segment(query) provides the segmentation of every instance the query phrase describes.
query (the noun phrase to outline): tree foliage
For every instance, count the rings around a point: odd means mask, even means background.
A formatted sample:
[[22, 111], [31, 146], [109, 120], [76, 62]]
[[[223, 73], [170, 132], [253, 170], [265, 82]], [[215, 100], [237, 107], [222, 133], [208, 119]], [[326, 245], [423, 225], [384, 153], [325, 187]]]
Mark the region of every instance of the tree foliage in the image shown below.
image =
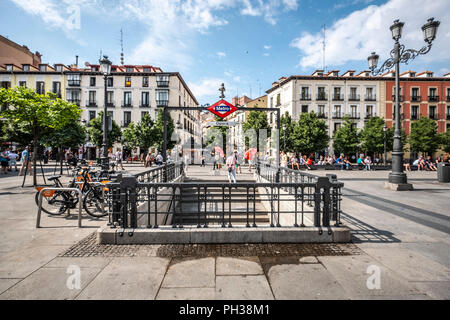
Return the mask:
[[333, 146], [335, 151], [346, 155], [353, 154], [357, 153], [359, 151], [359, 147], [360, 141], [356, 126], [353, 126], [353, 121], [347, 116], [345, 116], [343, 125], [334, 133], [333, 140]]
[[41, 141], [45, 146], [58, 147], [70, 147], [75, 148], [83, 145], [86, 139], [87, 132], [85, 127], [79, 121], [74, 121], [61, 128], [57, 129], [49, 130], [44, 134], [43, 133]]
[[[159, 109], [158, 112], [157, 119], [155, 125], [155, 141], [153, 145], [157, 147], [159, 149], [157, 150], [162, 150], [163, 146], [163, 131], [164, 133], [163, 109]], [[175, 128], [174, 123], [174, 122], [170, 114], [170, 112], [167, 112], [167, 150], [171, 149], [175, 146], [176, 142], [172, 137]]]
[[329, 143], [329, 136], [327, 132], [327, 126], [325, 121], [318, 119], [316, 113], [313, 112], [309, 113], [302, 113], [297, 123], [295, 123], [291, 136], [293, 148], [294, 150], [308, 155], [312, 153], [320, 151], [327, 147]]
[[[385, 123], [384, 119], [377, 117], [371, 117], [364, 127], [360, 133], [361, 147], [363, 151], [379, 154], [383, 153], [384, 151], [385, 134], [383, 130]], [[386, 143], [388, 139], [386, 131]]]
[[[99, 112], [97, 117], [93, 119], [88, 123], [88, 127], [87, 131], [88, 131], [89, 138], [93, 144], [100, 148], [102, 147], [103, 141], [103, 111]], [[116, 142], [120, 142], [122, 134], [121, 129], [117, 123], [112, 119], [112, 126], [111, 130], [108, 130], [108, 143], [107, 148], [111, 148]]]
[[445, 132], [440, 134], [439, 137], [440, 144], [443, 151], [447, 153], [450, 153], [450, 130], [448, 130]]
[[280, 144], [282, 147], [281, 149], [287, 152], [293, 152], [297, 150], [295, 150], [295, 146], [294, 144], [295, 140], [293, 136], [294, 128], [296, 124], [292, 119], [288, 112], [286, 111], [284, 115], [282, 115], [280, 121], [281, 125], [280, 132]]
[[0, 89], [0, 104], [9, 106], [1, 112], [1, 116], [7, 120], [10, 126], [19, 128], [24, 133], [32, 135], [33, 139], [33, 161], [34, 165], [33, 180], [33, 184], [37, 185], [36, 172], [36, 163], [38, 148], [38, 141], [42, 133], [49, 129], [58, 130], [64, 127], [70, 123], [78, 120], [82, 110], [76, 105], [60, 99], [53, 93], [39, 94], [33, 90], [25, 87], [20, 86], [13, 89], [5, 88]]
[[141, 151], [147, 152], [149, 148], [153, 146], [157, 142], [156, 138], [157, 134], [157, 128], [154, 122], [151, 118], [147, 112], [142, 118], [140, 122], [136, 123], [131, 122], [128, 126], [123, 132], [123, 141], [125, 145], [132, 149], [139, 147], [141, 148]]
[[410, 140], [409, 141], [411, 150], [418, 152], [425, 153], [434, 153], [438, 149], [440, 144], [440, 140], [437, 131], [437, 126], [435, 121], [431, 119], [422, 116], [419, 120], [412, 123], [411, 128]]
[[268, 126], [267, 116], [266, 112], [260, 111], [250, 111], [247, 116], [244, 124], [243, 125], [243, 129], [246, 134], [250, 130], [255, 130], [256, 136], [249, 135], [251, 136], [246, 136], [245, 141], [246, 146], [253, 146], [255, 145], [259, 147], [265, 141], [260, 141], [260, 134], [261, 134], [260, 130], [267, 130], [267, 137], [271, 136], [270, 135], [269, 124]]

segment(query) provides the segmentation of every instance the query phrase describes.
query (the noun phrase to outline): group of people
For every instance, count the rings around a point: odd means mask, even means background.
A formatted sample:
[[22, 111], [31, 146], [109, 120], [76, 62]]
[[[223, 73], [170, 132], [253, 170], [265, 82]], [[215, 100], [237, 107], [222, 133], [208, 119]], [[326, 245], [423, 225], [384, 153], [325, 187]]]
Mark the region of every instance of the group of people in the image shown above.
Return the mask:
[[148, 152], [145, 158], [145, 167], [150, 167], [153, 165], [151, 164], [156, 164], [157, 166], [161, 166], [163, 163], [163, 157], [160, 152], [156, 155], [149, 152]]
[[[4, 148], [0, 153], [1, 173], [6, 174], [12, 171], [14, 166], [15, 171], [19, 171], [19, 173], [21, 177], [24, 173], [26, 169], [31, 176], [32, 170], [31, 165], [29, 149], [27, 146], [22, 152], [18, 151], [11, 150], [10, 148]], [[20, 171], [18, 170], [17, 163], [20, 161], [22, 161], [22, 165]]]
[[[439, 156], [433, 161], [430, 155], [425, 158], [423, 156], [419, 156], [412, 164], [413, 166], [417, 166], [417, 170], [420, 171], [437, 171], [437, 167], [438, 163], [443, 162], [450, 162], [450, 156], [443, 157]], [[406, 171], [411, 171], [411, 166], [409, 162], [405, 160], [404, 166]]]

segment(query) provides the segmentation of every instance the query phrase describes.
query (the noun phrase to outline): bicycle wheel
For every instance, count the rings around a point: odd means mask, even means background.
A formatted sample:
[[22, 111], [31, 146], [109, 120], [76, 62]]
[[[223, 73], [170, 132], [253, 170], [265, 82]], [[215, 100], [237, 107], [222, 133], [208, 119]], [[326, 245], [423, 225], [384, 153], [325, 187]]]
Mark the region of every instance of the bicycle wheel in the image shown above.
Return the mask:
[[103, 199], [101, 189], [103, 186], [99, 187], [94, 187], [90, 189], [84, 197], [83, 202], [83, 206], [86, 212], [93, 217], [97, 218], [106, 216], [108, 214], [102, 212], [102, 204], [104, 200]]
[[[42, 210], [46, 213], [52, 215], [60, 215], [64, 213], [67, 209], [67, 205], [68, 201], [67, 196], [63, 193], [65, 192], [56, 192], [50, 197], [43, 197], [42, 200]], [[35, 196], [35, 201], [37, 206], [39, 206], [39, 192], [37, 192]]]

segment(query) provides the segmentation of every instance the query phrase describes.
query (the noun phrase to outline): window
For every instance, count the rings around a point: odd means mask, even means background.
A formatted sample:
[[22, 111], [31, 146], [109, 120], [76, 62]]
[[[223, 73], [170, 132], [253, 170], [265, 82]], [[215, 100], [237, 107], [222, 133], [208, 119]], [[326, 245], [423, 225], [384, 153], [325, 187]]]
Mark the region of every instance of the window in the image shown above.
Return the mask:
[[48, 71], [47, 70], [47, 66], [45, 65], [39, 65], [39, 71], [44, 72]]
[[167, 75], [157, 75], [156, 79], [158, 88], [159, 87], [168, 87], [169, 83], [169, 76]]
[[151, 69], [147, 67], [144, 67], [143, 69], [143, 73], [144, 72], [148, 73], [151, 72]]
[[1, 88], [5, 88], [7, 89], [11, 87], [11, 83], [8, 81], [2, 81], [1, 84]]
[[308, 105], [302, 105], [301, 108], [301, 112], [304, 113], [308, 113]]
[[429, 89], [430, 97], [435, 97], [436, 95], [436, 88], [431, 88]]
[[28, 71], [26, 72], [30, 71], [30, 65], [26, 64], [24, 64], [22, 68], [23, 71]]
[[112, 91], [107, 91], [107, 104], [110, 104], [108, 105], [113, 106], [114, 102], [114, 92]]
[[149, 85], [149, 78], [147, 77], [143, 77], [143, 79], [142, 86], [144, 87], [148, 87]]
[[349, 100], [359, 100], [359, 98], [357, 94], [357, 88], [355, 87], [351, 87], [350, 90], [350, 95]]
[[131, 73], [134, 72], [134, 68], [132, 67], [126, 67], [126, 71], [127, 73]]
[[124, 111], [123, 116], [123, 127], [128, 127], [128, 126], [131, 122], [131, 111]]
[[371, 105], [367, 105], [366, 108], [366, 117], [368, 118], [374, 116], [373, 111], [374, 107]]
[[60, 65], [56, 65], [56, 71], [58, 72], [62, 72], [62, 66]]
[[53, 82], [53, 88], [52, 92], [56, 94], [59, 97], [61, 97], [61, 83], [59, 82]]
[[309, 101], [310, 97], [309, 92], [309, 87], [302, 87], [301, 90], [301, 98], [304, 100], [308, 99]]
[[447, 106], [447, 110], [446, 117], [447, 120], [450, 120], [450, 106]]
[[123, 106], [127, 106], [128, 107], [132, 105], [132, 99], [131, 92], [124, 92], [124, 101]]
[[157, 90], [156, 93], [156, 97], [157, 105], [160, 106], [168, 106], [169, 94], [168, 90]]
[[147, 111], [142, 111], [141, 114], [141, 119], [145, 117], [144, 116], [149, 114], [149, 112]]
[[141, 95], [141, 106], [146, 107], [148, 107], [150, 105], [150, 101], [149, 92], [142, 92]]
[[80, 74], [68, 74], [67, 77], [68, 81], [68, 85], [71, 86], [80, 86], [81, 79], [80, 78]]
[[125, 77], [125, 87], [131, 87], [131, 77]]
[[90, 77], [90, 86], [96, 86], [96, 77]]
[[411, 119], [413, 120], [417, 120], [418, 118], [418, 112], [419, 106], [412, 106], [411, 109]]
[[271, 97], [270, 100], [270, 108], [273, 108], [273, 97]]
[[89, 105], [95, 105], [96, 103], [96, 91], [89, 91]]
[[340, 129], [341, 125], [341, 123], [334, 123], [334, 130], [333, 134], [337, 132], [336, 131]]
[[36, 93], [41, 94], [45, 94], [45, 83], [43, 82], [36, 82]]
[[429, 109], [429, 118], [432, 119], [437, 119], [436, 108], [436, 106], [430, 106]]
[[113, 78], [111, 77], [110, 76], [107, 80], [107, 86], [109, 87], [113, 87]]
[[89, 122], [95, 118], [96, 118], [96, 111], [89, 111]]
[[9, 64], [7, 65], [6, 66], [6, 71], [13, 71], [13, 66]]
[[333, 117], [336, 118], [340, 118], [342, 117], [341, 110], [341, 106], [339, 105], [335, 105], [334, 108], [334, 112]]
[[19, 81], [19, 86], [22, 87], [26, 87], [26, 81]]
[[317, 99], [320, 100], [324, 100], [326, 99], [325, 92], [325, 87], [318, 87], [318, 94]]

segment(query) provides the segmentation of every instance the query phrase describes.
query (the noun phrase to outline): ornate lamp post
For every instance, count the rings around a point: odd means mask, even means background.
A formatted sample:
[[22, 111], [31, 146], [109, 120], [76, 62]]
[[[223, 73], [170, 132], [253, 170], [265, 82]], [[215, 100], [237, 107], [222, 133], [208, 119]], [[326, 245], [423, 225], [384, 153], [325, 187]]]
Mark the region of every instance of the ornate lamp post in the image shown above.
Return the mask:
[[373, 75], [377, 75], [391, 69], [395, 65], [395, 126], [392, 159], [392, 171], [389, 175], [389, 183], [388, 187], [397, 190], [412, 190], [412, 185], [408, 183], [406, 173], [403, 172], [403, 148], [401, 138], [401, 119], [400, 115], [399, 86], [400, 63], [407, 63], [415, 58], [419, 55], [428, 53], [431, 49], [432, 43], [436, 36], [437, 31], [440, 21], [434, 21], [434, 18], [430, 18], [426, 24], [422, 26], [424, 41], [428, 44], [419, 50], [409, 49], [405, 49], [405, 46], [399, 43], [402, 34], [402, 30], [404, 23], [396, 19], [390, 29], [392, 33], [392, 37], [395, 41], [394, 48], [390, 53], [391, 57], [384, 62], [378, 70], [377, 67], [379, 56], [373, 52], [368, 58], [368, 63]]
[[387, 153], [386, 142], [387, 144], [386, 139], [387, 128], [386, 123], [383, 127], [384, 139], [384, 152], [383, 161], [383, 165], [386, 166]]
[[101, 71], [104, 76], [104, 103], [103, 126], [103, 142], [102, 146], [103, 150], [103, 156], [101, 159], [102, 170], [106, 172], [109, 170], [108, 147], [107, 149], [108, 141], [108, 133], [107, 110], [107, 84], [108, 76], [110, 75], [112, 62], [107, 58], [109, 57], [105, 56], [99, 62], [101, 67]]

